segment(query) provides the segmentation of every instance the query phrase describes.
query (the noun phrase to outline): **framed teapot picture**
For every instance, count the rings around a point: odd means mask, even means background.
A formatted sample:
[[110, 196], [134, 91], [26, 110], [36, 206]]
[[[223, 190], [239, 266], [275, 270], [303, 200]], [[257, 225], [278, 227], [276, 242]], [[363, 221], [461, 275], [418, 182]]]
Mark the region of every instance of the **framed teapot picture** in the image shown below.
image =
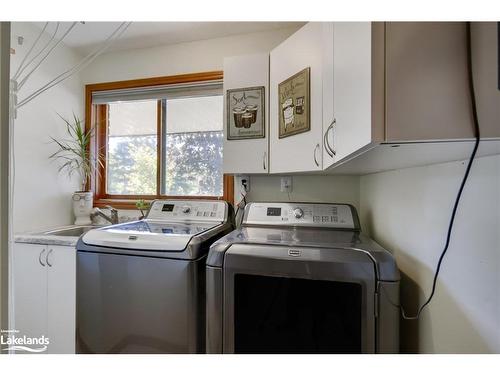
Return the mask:
[[282, 82], [278, 85], [279, 105], [279, 138], [282, 138], [301, 133], [306, 132], [310, 130], [310, 68], [308, 67]]

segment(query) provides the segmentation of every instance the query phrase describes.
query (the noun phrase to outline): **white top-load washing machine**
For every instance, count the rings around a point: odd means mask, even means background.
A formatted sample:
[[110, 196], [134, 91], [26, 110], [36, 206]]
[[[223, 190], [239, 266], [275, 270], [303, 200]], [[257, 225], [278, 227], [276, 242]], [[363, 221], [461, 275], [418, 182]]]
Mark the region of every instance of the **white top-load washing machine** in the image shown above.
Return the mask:
[[204, 312], [205, 298], [205, 261], [210, 245], [233, 228], [231, 222], [232, 214], [230, 205], [223, 201], [197, 200], [158, 200], [153, 202], [146, 219], [106, 227], [89, 231], [77, 242], [77, 353], [203, 353], [205, 340]]
[[211, 247], [207, 261], [207, 353], [397, 353], [399, 348], [399, 273], [393, 256], [368, 237], [362, 234], [355, 208], [346, 204], [288, 203], [251, 203], [246, 206], [241, 227], [218, 240]]

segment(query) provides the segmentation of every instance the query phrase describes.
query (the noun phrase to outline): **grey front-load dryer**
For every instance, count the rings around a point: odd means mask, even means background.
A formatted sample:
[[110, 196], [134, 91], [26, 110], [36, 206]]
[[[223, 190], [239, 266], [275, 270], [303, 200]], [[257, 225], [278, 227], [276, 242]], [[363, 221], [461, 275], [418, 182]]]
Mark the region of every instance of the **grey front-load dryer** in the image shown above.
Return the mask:
[[205, 353], [205, 263], [209, 247], [215, 240], [230, 232], [233, 227], [230, 221], [232, 217], [231, 207], [225, 201], [195, 200], [158, 200], [153, 203], [145, 220], [120, 224], [89, 231], [77, 242], [77, 353]]
[[368, 237], [362, 234], [355, 208], [346, 204], [291, 203], [251, 203], [246, 206], [241, 227], [218, 240], [211, 246], [207, 261], [206, 281], [207, 287], [207, 305], [206, 344], [208, 353], [397, 353], [399, 348], [399, 273], [392, 255]]

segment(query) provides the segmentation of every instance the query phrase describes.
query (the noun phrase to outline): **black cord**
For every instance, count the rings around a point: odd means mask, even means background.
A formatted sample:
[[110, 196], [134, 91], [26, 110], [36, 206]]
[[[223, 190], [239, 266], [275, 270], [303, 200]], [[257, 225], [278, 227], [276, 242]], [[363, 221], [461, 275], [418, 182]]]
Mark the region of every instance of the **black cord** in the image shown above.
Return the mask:
[[240, 209], [239, 205], [237, 205], [237, 209], [236, 209], [234, 217], [236, 223], [237, 216]]
[[244, 216], [244, 212], [242, 212], [240, 221], [239, 226], [240, 227], [241, 227], [243, 220]]
[[467, 22], [466, 26], [467, 38], [467, 62], [468, 84], [470, 93], [474, 127], [475, 142], [474, 147], [469, 159], [468, 164], [455, 200], [448, 228], [445, 246], [439, 258], [433, 280], [431, 294], [420, 308], [415, 316], [407, 316], [404, 309], [401, 305], [398, 306], [404, 319], [413, 320], [418, 319], [421, 313], [426, 306], [428, 306], [434, 296], [436, 288], [437, 280], [444, 257], [448, 250], [456, 214], [464, 187], [468, 178], [473, 162], [477, 152], [480, 140], [480, 131], [478, 119], [474, 85], [472, 65], [471, 31], [471, 23]]
[[[238, 226], [237, 221], [236, 223], [238, 213], [240, 209], [240, 205], [242, 201], [243, 202], [245, 207], [247, 203], [246, 200], [246, 193], [244, 196], [242, 193], [242, 200], [238, 203], [236, 204], [237, 208], [234, 215], [235, 223], [236, 227], [237, 227], [241, 226], [243, 219], [244, 212], [242, 212], [240, 223]], [[246, 186], [242, 181], [241, 186], [242, 186], [244, 191], [246, 192]]]
[[[241, 184], [243, 188], [243, 189], [245, 192], [245, 193], [243, 196], [242, 194], [243, 198], [244, 207], [246, 207], [247, 203], [246, 199], [247, 191], [247, 185], [243, 183], [243, 180]], [[239, 226], [241, 226], [241, 225], [243, 221], [244, 212], [242, 212], [241, 218]]]

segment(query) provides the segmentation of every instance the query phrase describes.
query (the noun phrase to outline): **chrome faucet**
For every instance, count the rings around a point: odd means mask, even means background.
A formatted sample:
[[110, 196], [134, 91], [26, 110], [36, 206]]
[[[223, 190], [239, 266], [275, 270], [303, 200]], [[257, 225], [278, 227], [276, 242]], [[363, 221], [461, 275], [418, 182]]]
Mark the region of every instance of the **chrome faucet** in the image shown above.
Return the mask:
[[112, 206], [107, 205], [107, 206], [103, 207], [110, 210], [110, 216], [106, 215], [102, 210], [96, 207], [94, 208], [94, 212], [90, 215], [93, 220], [96, 216], [100, 216], [111, 223], [112, 224], [118, 224], [119, 221], [118, 216], [118, 211], [114, 208]]

